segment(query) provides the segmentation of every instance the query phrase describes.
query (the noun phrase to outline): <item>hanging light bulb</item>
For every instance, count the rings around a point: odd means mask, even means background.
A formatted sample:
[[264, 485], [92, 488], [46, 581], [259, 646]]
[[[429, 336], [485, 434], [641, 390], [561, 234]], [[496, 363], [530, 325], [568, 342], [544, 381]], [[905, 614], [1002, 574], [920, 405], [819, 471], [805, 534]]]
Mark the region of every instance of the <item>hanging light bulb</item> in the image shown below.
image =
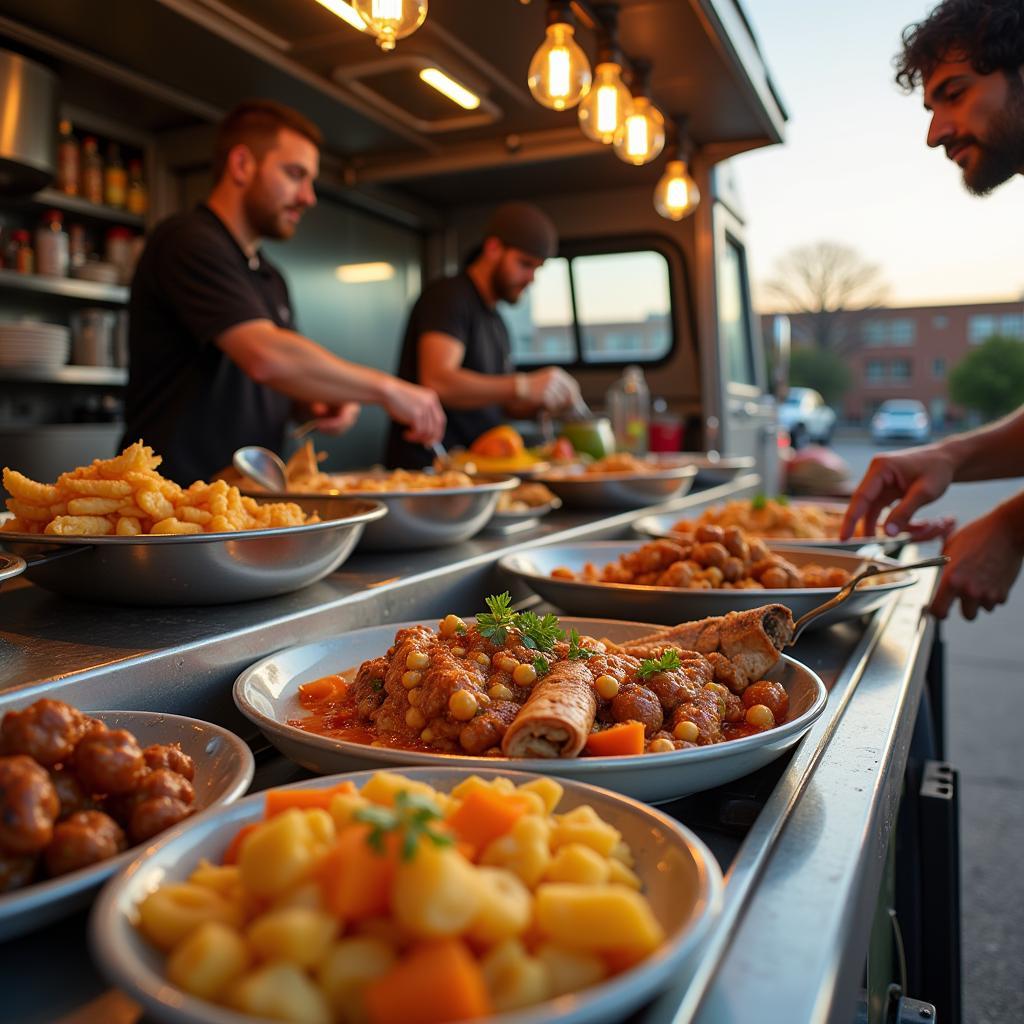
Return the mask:
[[351, 4], [370, 30], [376, 36], [378, 45], [385, 53], [394, 50], [397, 40], [412, 34], [426, 19], [428, 7], [428, 0], [351, 0]]
[[578, 114], [581, 129], [587, 137], [607, 145], [613, 142], [617, 131], [632, 111], [632, 95], [622, 79], [622, 55], [618, 48], [616, 35], [618, 8], [616, 4], [600, 4], [595, 9], [595, 14], [603, 28], [595, 68], [594, 79], [589, 91], [580, 103]]
[[614, 141], [614, 148], [617, 156], [624, 161], [638, 166], [646, 164], [657, 158], [663, 150], [665, 141], [665, 122], [662, 114], [650, 99], [649, 92], [651, 66], [649, 61], [633, 61], [634, 79], [632, 109], [616, 133]]
[[689, 172], [687, 162], [689, 150], [689, 141], [687, 135], [687, 118], [683, 117], [678, 120], [678, 141], [676, 158], [669, 161], [664, 174], [659, 181], [654, 192], [654, 207], [661, 216], [674, 221], [680, 221], [694, 212], [701, 199], [699, 188]]
[[545, 33], [546, 38], [532, 58], [528, 73], [528, 86], [534, 98], [543, 106], [559, 111], [571, 108], [578, 103], [590, 87], [592, 75], [588, 59], [574, 37], [574, 30], [568, 0], [548, 0], [548, 23]]

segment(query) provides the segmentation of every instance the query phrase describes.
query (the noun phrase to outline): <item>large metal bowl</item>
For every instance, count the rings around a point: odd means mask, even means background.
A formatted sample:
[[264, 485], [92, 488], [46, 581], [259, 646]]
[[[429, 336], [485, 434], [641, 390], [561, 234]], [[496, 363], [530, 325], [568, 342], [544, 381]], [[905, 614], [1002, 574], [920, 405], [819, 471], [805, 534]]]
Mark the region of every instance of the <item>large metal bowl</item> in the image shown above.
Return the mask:
[[[387, 509], [387, 517], [367, 525], [360, 544], [363, 550], [401, 551], [445, 546], [460, 543], [476, 535], [492, 518], [501, 492], [514, 489], [522, 482], [517, 476], [474, 476], [474, 484], [466, 487], [399, 490], [359, 491], [358, 496], [378, 502]], [[275, 500], [296, 502], [304, 511], [330, 515], [339, 502], [351, 500], [345, 495], [286, 493], [271, 497]]]
[[348, 498], [337, 501], [322, 522], [298, 526], [212, 534], [79, 537], [59, 537], [10, 532], [0, 533], [0, 547], [27, 560], [26, 577], [40, 587], [68, 597], [92, 602], [154, 606], [210, 605], [245, 601], [288, 593], [318, 581], [339, 567], [353, 550], [365, 526], [384, 517], [388, 511], [379, 502]]
[[687, 464], [653, 468], [647, 472], [600, 473], [589, 474], [580, 469], [548, 472], [535, 477], [558, 496], [567, 507], [590, 509], [635, 509], [659, 504], [687, 494], [698, 472], [697, 466]]

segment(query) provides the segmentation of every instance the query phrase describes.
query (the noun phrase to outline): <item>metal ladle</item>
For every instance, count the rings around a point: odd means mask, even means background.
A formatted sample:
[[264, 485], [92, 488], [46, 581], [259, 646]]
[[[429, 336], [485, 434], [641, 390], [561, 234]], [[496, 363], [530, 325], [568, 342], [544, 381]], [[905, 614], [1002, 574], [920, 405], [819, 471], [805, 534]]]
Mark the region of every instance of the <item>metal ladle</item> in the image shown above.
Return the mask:
[[950, 560], [948, 556], [939, 555], [915, 562], [893, 566], [869, 566], [853, 577], [829, 600], [808, 612], [795, 621], [792, 637], [787, 646], [795, 644], [801, 634], [811, 622], [845, 602], [853, 593], [859, 583], [863, 580], [871, 577], [921, 568], [945, 566]]
[[252, 445], [243, 447], [235, 451], [232, 460], [235, 469], [242, 475], [252, 480], [269, 492], [283, 494], [287, 489], [286, 465], [276, 453], [264, 447]]

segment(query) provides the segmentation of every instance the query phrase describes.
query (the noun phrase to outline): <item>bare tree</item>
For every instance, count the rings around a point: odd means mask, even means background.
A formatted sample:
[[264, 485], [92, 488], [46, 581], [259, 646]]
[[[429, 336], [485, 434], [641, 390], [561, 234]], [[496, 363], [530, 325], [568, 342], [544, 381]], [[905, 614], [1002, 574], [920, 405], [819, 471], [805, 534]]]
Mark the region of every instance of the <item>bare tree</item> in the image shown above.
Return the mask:
[[879, 267], [866, 261], [853, 249], [840, 243], [821, 241], [792, 249], [777, 262], [775, 276], [765, 284], [766, 289], [784, 303], [787, 308], [782, 311], [806, 314], [810, 325], [810, 339], [818, 349], [835, 350], [842, 347], [842, 318], [846, 310], [867, 308], [879, 305], [885, 296], [886, 288]]

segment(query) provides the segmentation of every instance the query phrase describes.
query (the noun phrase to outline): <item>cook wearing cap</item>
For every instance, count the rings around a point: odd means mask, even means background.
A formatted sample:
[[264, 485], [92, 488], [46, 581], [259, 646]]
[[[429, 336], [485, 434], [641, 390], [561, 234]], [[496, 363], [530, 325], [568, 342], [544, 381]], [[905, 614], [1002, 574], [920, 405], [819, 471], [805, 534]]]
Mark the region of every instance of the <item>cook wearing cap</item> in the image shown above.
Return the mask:
[[[512, 417], [529, 417], [542, 410], [559, 411], [573, 406], [580, 399], [576, 381], [559, 367], [548, 367], [518, 374], [511, 361], [509, 332], [495, 305], [499, 300], [515, 304], [545, 260], [557, 255], [558, 236], [552, 221], [535, 205], [516, 202], [503, 204], [494, 211], [484, 231], [482, 242], [461, 273], [430, 283], [411, 311], [405, 334], [397, 376], [437, 391], [447, 415], [445, 447], [468, 447], [478, 435]], [[433, 456], [427, 449], [404, 440], [399, 430], [391, 429], [388, 448], [388, 465], [415, 468], [427, 465]]]

